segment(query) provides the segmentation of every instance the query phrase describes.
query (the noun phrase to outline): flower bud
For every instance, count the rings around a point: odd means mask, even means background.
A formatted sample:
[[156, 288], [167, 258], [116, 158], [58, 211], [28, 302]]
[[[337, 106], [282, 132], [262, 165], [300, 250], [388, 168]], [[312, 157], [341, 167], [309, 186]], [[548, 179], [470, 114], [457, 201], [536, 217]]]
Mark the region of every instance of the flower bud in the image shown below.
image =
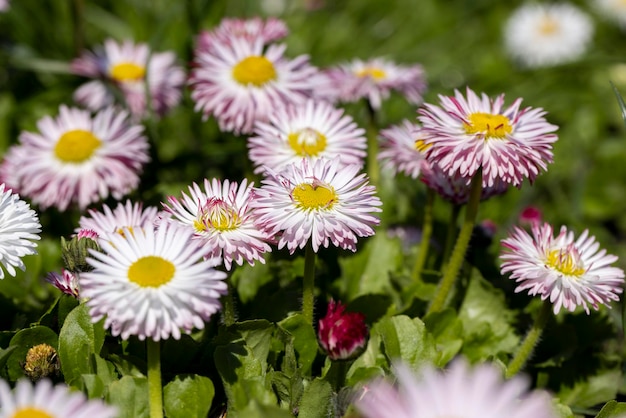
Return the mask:
[[86, 262], [86, 259], [89, 255], [89, 248], [100, 252], [100, 247], [95, 239], [94, 239], [88, 234], [80, 234], [67, 241], [62, 236], [61, 238], [62, 256], [66, 269], [73, 273], [80, 272], [91, 271], [92, 267]]
[[318, 340], [321, 347], [331, 360], [349, 360], [358, 357], [366, 347], [368, 339], [368, 329], [365, 323], [365, 317], [362, 313], [352, 312], [345, 312], [345, 306], [338, 302], [331, 300], [325, 317], [320, 320], [318, 324]]
[[58, 373], [60, 366], [56, 350], [49, 345], [44, 343], [31, 347], [27, 353], [24, 365], [24, 373], [33, 381], [37, 381], [41, 379]]
[[54, 286], [60, 290], [65, 294], [72, 296], [75, 298], [79, 298], [79, 293], [78, 278], [79, 272], [73, 273], [67, 270], [63, 269], [61, 274], [54, 272], [49, 273], [45, 278], [46, 281]]

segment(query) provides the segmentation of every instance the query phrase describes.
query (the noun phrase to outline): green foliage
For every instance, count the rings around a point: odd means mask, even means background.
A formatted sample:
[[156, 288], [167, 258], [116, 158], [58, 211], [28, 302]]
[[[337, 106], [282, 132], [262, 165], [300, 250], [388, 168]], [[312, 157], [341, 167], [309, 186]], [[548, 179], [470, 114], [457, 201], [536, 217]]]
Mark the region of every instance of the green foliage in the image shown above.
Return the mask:
[[212, 381], [207, 377], [195, 375], [188, 375], [184, 376], [177, 376], [164, 387], [163, 391], [165, 412], [167, 417], [174, 418], [196, 418], [206, 417], [209, 411], [215, 391]]

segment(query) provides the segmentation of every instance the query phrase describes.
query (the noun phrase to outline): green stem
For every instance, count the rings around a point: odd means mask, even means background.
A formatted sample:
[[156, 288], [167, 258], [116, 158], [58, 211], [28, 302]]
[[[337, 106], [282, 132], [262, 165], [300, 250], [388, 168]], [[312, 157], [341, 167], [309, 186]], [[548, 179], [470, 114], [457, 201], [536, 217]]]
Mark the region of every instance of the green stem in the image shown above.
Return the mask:
[[480, 169], [474, 176], [471, 183], [469, 200], [466, 207], [465, 218], [449, 261], [446, 266], [444, 261], [444, 269], [443, 276], [432, 302], [428, 309], [427, 313], [437, 312], [442, 310], [449, 294], [454, 285], [459, 271], [464, 260], [473, 229], [476, 219], [482, 191], [482, 172]]
[[310, 240], [305, 249], [305, 260], [303, 284], [302, 313], [304, 317], [309, 324], [313, 325], [314, 296], [315, 282], [315, 263], [316, 255], [311, 244]]
[[414, 283], [421, 281], [421, 274], [425, 264], [428, 255], [428, 251], [430, 247], [430, 243], [433, 230], [433, 208], [435, 195], [435, 191], [429, 188], [427, 191], [426, 199], [426, 203], [424, 207], [424, 214], [422, 228], [422, 237], [415, 264], [412, 273], [412, 279]]
[[367, 141], [368, 150], [367, 148], [367, 170], [370, 182], [375, 186], [379, 186], [380, 172], [378, 158], [378, 150], [379, 146], [378, 141], [378, 128], [376, 120], [376, 113], [369, 102], [367, 100], [368, 118]]
[[227, 294], [222, 297], [223, 303], [223, 310], [222, 312], [224, 324], [227, 326], [233, 325], [236, 321], [235, 305], [233, 296], [234, 288], [232, 284], [229, 275], [226, 280], [227, 286]]
[[161, 377], [160, 354], [160, 343], [149, 338], [147, 338], [147, 359], [149, 396], [150, 412], [150, 418], [163, 418], [163, 409], [162, 388]]
[[348, 370], [353, 361], [349, 360], [332, 360], [330, 368], [328, 374], [331, 385], [332, 384], [335, 391], [337, 393], [345, 386], [345, 382]]
[[522, 343], [518, 348], [514, 356], [507, 367], [505, 375], [507, 379], [512, 377], [522, 370], [528, 359], [533, 352], [544, 330], [548, 320], [551, 316], [551, 309], [552, 305], [548, 302], [544, 302], [530, 329], [528, 331]]
[[453, 204], [452, 210], [451, 210], [449, 222], [447, 230], [444, 249], [443, 254], [443, 261], [448, 260], [449, 257], [452, 250], [455, 235], [456, 235], [458, 219], [460, 212], [462, 206], [458, 204]]

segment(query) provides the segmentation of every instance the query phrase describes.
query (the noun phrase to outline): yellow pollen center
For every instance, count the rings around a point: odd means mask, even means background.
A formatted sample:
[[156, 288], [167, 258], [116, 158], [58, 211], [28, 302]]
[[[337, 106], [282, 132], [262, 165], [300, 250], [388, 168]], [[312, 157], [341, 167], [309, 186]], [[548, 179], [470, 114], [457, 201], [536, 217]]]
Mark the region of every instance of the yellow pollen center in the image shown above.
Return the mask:
[[305, 128], [288, 135], [288, 143], [298, 156], [315, 156], [326, 149], [327, 142], [327, 137], [313, 128]]
[[468, 116], [468, 123], [466, 123], [464, 127], [467, 134], [483, 134], [485, 139], [493, 138], [497, 138], [501, 139], [506, 138], [506, 135], [512, 132], [512, 127], [508, 118], [502, 115], [477, 112], [478, 113], [473, 113]]
[[575, 276], [580, 276], [585, 272], [585, 268], [581, 264], [576, 256], [566, 249], [555, 249], [548, 254], [546, 264], [558, 271], [566, 275]]
[[419, 139], [415, 141], [414, 145], [415, 149], [421, 152], [424, 152], [432, 146], [432, 144], [431, 143], [427, 144], [421, 139]]
[[331, 209], [334, 204], [338, 201], [338, 197], [333, 188], [329, 186], [304, 183], [295, 187], [292, 192], [292, 195], [299, 207], [306, 209]]
[[206, 231], [211, 229], [219, 231], [225, 231], [237, 229], [241, 224], [241, 219], [237, 210], [223, 200], [218, 198], [209, 198], [201, 210], [199, 216], [194, 222], [195, 231], [201, 232]]
[[253, 85], [259, 87], [276, 78], [276, 71], [272, 62], [263, 56], [250, 56], [245, 58], [235, 65], [233, 69], [233, 78], [239, 83], [243, 85]]
[[174, 277], [175, 267], [173, 263], [158, 256], [146, 256], [139, 259], [132, 264], [128, 271], [128, 279], [132, 282], [137, 284], [142, 287], [159, 287], [169, 282]]
[[114, 65], [110, 70], [110, 77], [119, 82], [137, 81], [143, 79], [145, 75], [145, 68], [141, 66], [134, 63], [125, 62]]
[[376, 80], [380, 80], [386, 78], [386, 72], [383, 70], [379, 68], [373, 67], [367, 67], [357, 71], [356, 74], [359, 77], [370, 77]]
[[80, 163], [90, 158], [96, 149], [100, 147], [101, 141], [95, 136], [91, 132], [79, 129], [66, 132], [61, 136], [56, 145], [54, 151], [57, 157], [64, 162], [69, 163]]
[[10, 418], [53, 418], [53, 416], [37, 408], [30, 407], [26, 407], [18, 410]]
[[549, 16], [544, 16], [540, 24], [539, 25], [538, 30], [541, 35], [548, 36], [553, 34], [558, 31], [559, 26], [557, 21], [553, 18]]

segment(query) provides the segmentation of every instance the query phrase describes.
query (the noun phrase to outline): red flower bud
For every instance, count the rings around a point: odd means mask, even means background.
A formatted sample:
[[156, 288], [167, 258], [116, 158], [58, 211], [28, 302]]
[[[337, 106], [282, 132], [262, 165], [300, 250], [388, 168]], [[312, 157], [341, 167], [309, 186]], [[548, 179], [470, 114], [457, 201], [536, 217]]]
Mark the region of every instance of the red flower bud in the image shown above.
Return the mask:
[[318, 340], [320, 345], [331, 360], [346, 360], [355, 358], [361, 354], [367, 345], [368, 337], [368, 331], [365, 321], [365, 317], [362, 313], [352, 312], [345, 312], [345, 306], [331, 299], [325, 317], [320, 320], [318, 324]]

